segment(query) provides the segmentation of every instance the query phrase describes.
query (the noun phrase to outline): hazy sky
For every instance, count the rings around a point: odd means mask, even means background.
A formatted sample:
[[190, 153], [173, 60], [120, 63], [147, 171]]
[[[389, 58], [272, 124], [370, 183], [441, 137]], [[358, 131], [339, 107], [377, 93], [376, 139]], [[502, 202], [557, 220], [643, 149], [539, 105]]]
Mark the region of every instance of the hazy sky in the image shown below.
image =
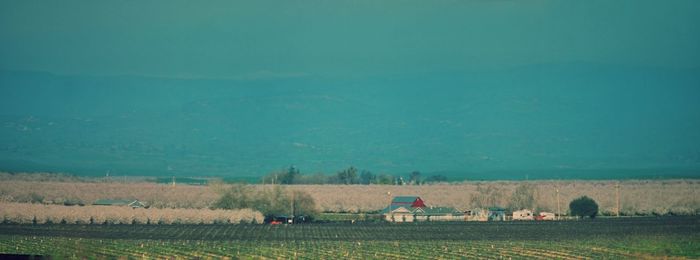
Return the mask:
[[[180, 1], [72, 1], [0, 0], [0, 170], [143, 174], [263, 174], [295, 164], [308, 173], [335, 171], [351, 165], [380, 172], [405, 173], [413, 170], [480, 174], [487, 171], [639, 169], [662, 175], [681, 168], [697, 178], [700, 161], [700, 0], [470, 1]], [[495, 174], [489, 178], [521, 178], [526, 173], [508, 176]]]
[[586, 62], [651, 67], [700, 68], [700, 0], [548, 1], [193, 1], [60, 1], [0, 0], [0, 70], [35, 70], [63, 74], [92, 75], [142, 75], [172, 77], [257, 78], [317, 76], [363, 77], [367, 75], [502, 68], [531, 64], [570, 62]]

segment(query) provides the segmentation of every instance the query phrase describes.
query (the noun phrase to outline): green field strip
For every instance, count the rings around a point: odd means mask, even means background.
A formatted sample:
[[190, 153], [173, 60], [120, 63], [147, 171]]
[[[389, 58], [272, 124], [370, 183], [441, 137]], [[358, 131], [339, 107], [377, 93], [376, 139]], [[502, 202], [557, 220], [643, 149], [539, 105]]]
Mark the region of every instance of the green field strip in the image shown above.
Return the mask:
[[[126, 255], [136, 258], [215, 258], [226, 257], [246, 259], [404, 259], [409, 258], [432, 259], [556, 259], [645, 258], [678, 257], [698, 258], [700, 247], [697, 220], [685, 218], [656, 220], [650, 219], [610, 221], [583, 222], [539, 223], [514, 223], [420, 224], [316, 225], [273, 226], [261, 225], [5, 225], [0, 224], [0, 252], [11, 253], [51, 255], [62, 258], [112, 258]], [[503, 239], [516, 232], [526, 232], [511, 239]], [[586, 235], [592, 233], [600, 234], [595, 236]], [[483, 231], [499, 232], [491, 234]], [[638, 223], [646, 226], [637, 227]]]

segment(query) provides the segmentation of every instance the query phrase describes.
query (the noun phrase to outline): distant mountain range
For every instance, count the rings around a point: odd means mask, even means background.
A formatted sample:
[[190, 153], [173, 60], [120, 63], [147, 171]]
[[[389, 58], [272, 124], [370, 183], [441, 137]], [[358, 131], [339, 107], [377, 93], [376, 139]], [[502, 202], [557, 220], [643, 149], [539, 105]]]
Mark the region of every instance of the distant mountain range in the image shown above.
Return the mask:
[[352, 166], [378, 173], [406, 174], [415, 169], [426, 174], [446, 174], [452, 179], [645, 178], [700, 177], [700, 71], [621, 67], [583, 63], [542, 65], [500, 70], [393, 75], [369, 78], [323, 78], [303, 77], [245, 80], [173, 79], [126, 76], [67, 76], [36, 72], [0, 71], [0, 171], [47, 171], [99, 176], [109, 172], [113, 175], [180, 176], [224, 176], [254, 179], [262, 175], [295, 165], [304, 173], [331, 173]]

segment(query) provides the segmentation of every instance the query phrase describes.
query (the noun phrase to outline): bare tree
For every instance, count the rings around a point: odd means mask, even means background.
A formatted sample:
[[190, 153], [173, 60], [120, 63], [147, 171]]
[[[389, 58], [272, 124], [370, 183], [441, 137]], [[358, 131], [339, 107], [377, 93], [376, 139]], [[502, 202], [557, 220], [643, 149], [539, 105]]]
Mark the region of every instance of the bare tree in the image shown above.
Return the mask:
[[535, 204], [534, 193], [534, 188], [531, 184], [524, 183], [517, 186], [514, 192], [512, 193], [508, 207], [513, 210], [528, 209], [533, 209]]

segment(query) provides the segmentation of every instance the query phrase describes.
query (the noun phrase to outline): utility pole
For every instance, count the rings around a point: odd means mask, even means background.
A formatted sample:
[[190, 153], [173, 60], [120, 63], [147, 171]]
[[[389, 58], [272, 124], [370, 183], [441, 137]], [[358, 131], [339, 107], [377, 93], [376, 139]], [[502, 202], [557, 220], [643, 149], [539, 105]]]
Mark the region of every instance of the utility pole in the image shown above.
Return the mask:
[[171, 183], [172, 187], [174, 187], [176, 186], [175, 176], [172, 176], [172, 185]]
[[561, 218], [560, 207], [560, 206], [559, 189], [557, 185], [556, 190], [556, 194], [557, 210], [557, 215], [556, 219], [559, 220]]
[[392, 206], [392, 202], [391, 193], [390, 191], [388, 192], [387, 193], [389, 200], [389, 210], [388, 214], [391, 214], [390, 221], [394, 222], [393, 221], [393, 217]]
[[620, 217], [620, 185], [619, 181], [618, 181], [615, 186], [616, 188], [616, 216], [619, 217]]
[[291, 220], [288, 222], [291, 224], [293, 224], [295, 215], [295, 206], [294, 191], [292, 191], [291, 194]]

